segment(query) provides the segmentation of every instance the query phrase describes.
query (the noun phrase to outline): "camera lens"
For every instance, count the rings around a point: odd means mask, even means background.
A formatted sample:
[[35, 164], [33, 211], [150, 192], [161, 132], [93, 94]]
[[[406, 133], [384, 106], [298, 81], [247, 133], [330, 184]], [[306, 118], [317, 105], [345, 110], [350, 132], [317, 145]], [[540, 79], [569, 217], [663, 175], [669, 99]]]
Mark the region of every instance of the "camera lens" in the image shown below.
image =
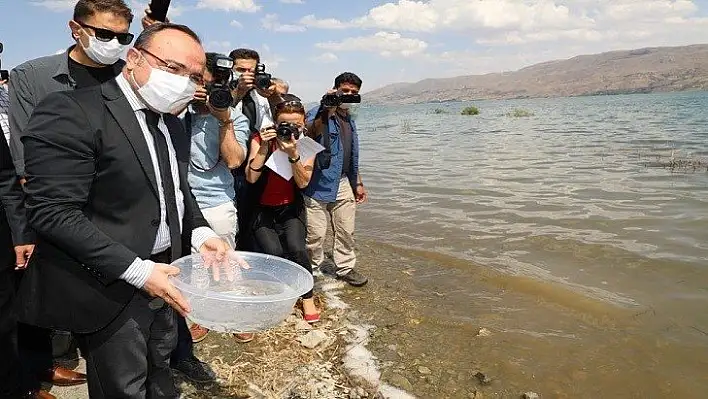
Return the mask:
[[226, 88], [222, 87], [217, 87], [210, 90], [209, 95], [209, 102], [214, 108], [219, 109], [225, 109], [229, 107], [233, 102], [233, 98], [230, 91]]

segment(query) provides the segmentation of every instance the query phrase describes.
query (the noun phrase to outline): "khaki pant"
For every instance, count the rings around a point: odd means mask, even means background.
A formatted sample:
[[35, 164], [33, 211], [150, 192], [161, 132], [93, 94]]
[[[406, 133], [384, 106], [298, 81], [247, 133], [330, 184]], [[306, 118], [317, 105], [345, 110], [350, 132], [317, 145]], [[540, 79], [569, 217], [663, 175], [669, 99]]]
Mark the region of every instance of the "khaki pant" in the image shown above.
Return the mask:
[[233, 250], [236, 245], [235, 240], [236, 234], [238, 231], [238, 224], [237, 211], [233, 202], [230, 201], [221, 205], [213, 207], [201, 209], [203, 216], [209, 224], [213, 231], [228, 243]]
[[336, 273], [340, 276], [346, 275], [355, 267], [356, 257], [354, 250], [354, 239], [356, 204], [353, 191], [347, 178], [341, 178], [337, 198], [334, 203], [321, 202], [305, 196], [305, 202], [307, 214], [307, 249], [313, 269], [318, 268], [324, 260], [324, 243], [327, 230], [328, 215], [331, 222], [333, 241], [333, 259], [337, 268]]

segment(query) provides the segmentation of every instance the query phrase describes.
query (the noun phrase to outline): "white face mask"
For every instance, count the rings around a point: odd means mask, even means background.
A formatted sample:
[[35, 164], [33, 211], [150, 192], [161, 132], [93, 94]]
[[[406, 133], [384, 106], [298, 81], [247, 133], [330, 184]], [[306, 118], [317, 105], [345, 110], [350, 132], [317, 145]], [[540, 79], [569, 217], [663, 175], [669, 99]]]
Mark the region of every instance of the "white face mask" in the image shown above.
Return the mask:
[[[175, 114], [182, 111], [192, 101], [197, 88], [196, 84], [191, 81], [189, 77], [177, 75], [152, 67], [148, 81], [138, 89], [137, 93], [149, 107], [161, 113], [171, 113]], [[137, 84], [134, 77], [131, 71], [131, 76], [137, 87]]]
[[120, 58], [120, 56], [127, 47], [127, 46], [119, 43], [117, 37], [107, 42], [101, 41], [92, 36], [89, 36], [89, 46], [84, 48], [79, 39], [79, 41], [84, 51], [89, 58], [95, 62], [104, 65], [111, 65], [117, 62]]

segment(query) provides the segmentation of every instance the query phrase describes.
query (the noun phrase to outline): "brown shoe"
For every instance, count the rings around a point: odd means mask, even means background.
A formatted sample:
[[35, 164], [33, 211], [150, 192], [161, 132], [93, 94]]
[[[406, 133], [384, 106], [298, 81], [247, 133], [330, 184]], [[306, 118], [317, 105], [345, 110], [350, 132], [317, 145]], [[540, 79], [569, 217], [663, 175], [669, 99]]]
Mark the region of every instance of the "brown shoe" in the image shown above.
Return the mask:
[[40, 390], [36, 391], [30, 392], [23, 397], [23, 399], [56, 399], [56, 397], [52, 394], [46, 391], [42, 390]]
[[87, 378], [85, 374], [81, 373], [59, 366], [55, 366], [42, 375], [40, 376], [40, 380], [58, 386], [64, 386], [62, 387], [81, 385], [87, 383]]
[[197, 324], [192, 324], [190, 327], [190, 332], [192, 339], [193, 343], [198, 343], [204, 340], [209, 332], [209, 330], [208, 329]]
[[247, 343], [253, 341], [254, 337], [255, 337], [255, 333], [237, 333], [235, 334], [234, 335], [234, 340], [240, 343]]

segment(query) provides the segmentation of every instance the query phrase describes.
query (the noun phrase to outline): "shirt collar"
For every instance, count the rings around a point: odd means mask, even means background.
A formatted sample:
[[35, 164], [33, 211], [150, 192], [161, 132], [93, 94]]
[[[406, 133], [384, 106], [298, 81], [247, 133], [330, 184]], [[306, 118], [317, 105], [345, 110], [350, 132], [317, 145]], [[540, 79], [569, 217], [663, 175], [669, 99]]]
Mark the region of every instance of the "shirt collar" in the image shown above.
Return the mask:
[[58, 66], [53, 76], [55, 78], [61, 76], [67, 76], [70, 80], [72, 79], [70, 75], [69, 68], [69, 54], [71, 50], [76, 46], [74, 45], [70, 47], [64, 52], [56, 55], [58, 61]]
[[125, 77], [123, 73], [122, 73], [116, 77], [116, 81], [120, 89], [123, 93], [128, 101], [133, 111], [137, 111], [145, 109], [149, 109], [142, 99], [136, 94], [131, 85]]

